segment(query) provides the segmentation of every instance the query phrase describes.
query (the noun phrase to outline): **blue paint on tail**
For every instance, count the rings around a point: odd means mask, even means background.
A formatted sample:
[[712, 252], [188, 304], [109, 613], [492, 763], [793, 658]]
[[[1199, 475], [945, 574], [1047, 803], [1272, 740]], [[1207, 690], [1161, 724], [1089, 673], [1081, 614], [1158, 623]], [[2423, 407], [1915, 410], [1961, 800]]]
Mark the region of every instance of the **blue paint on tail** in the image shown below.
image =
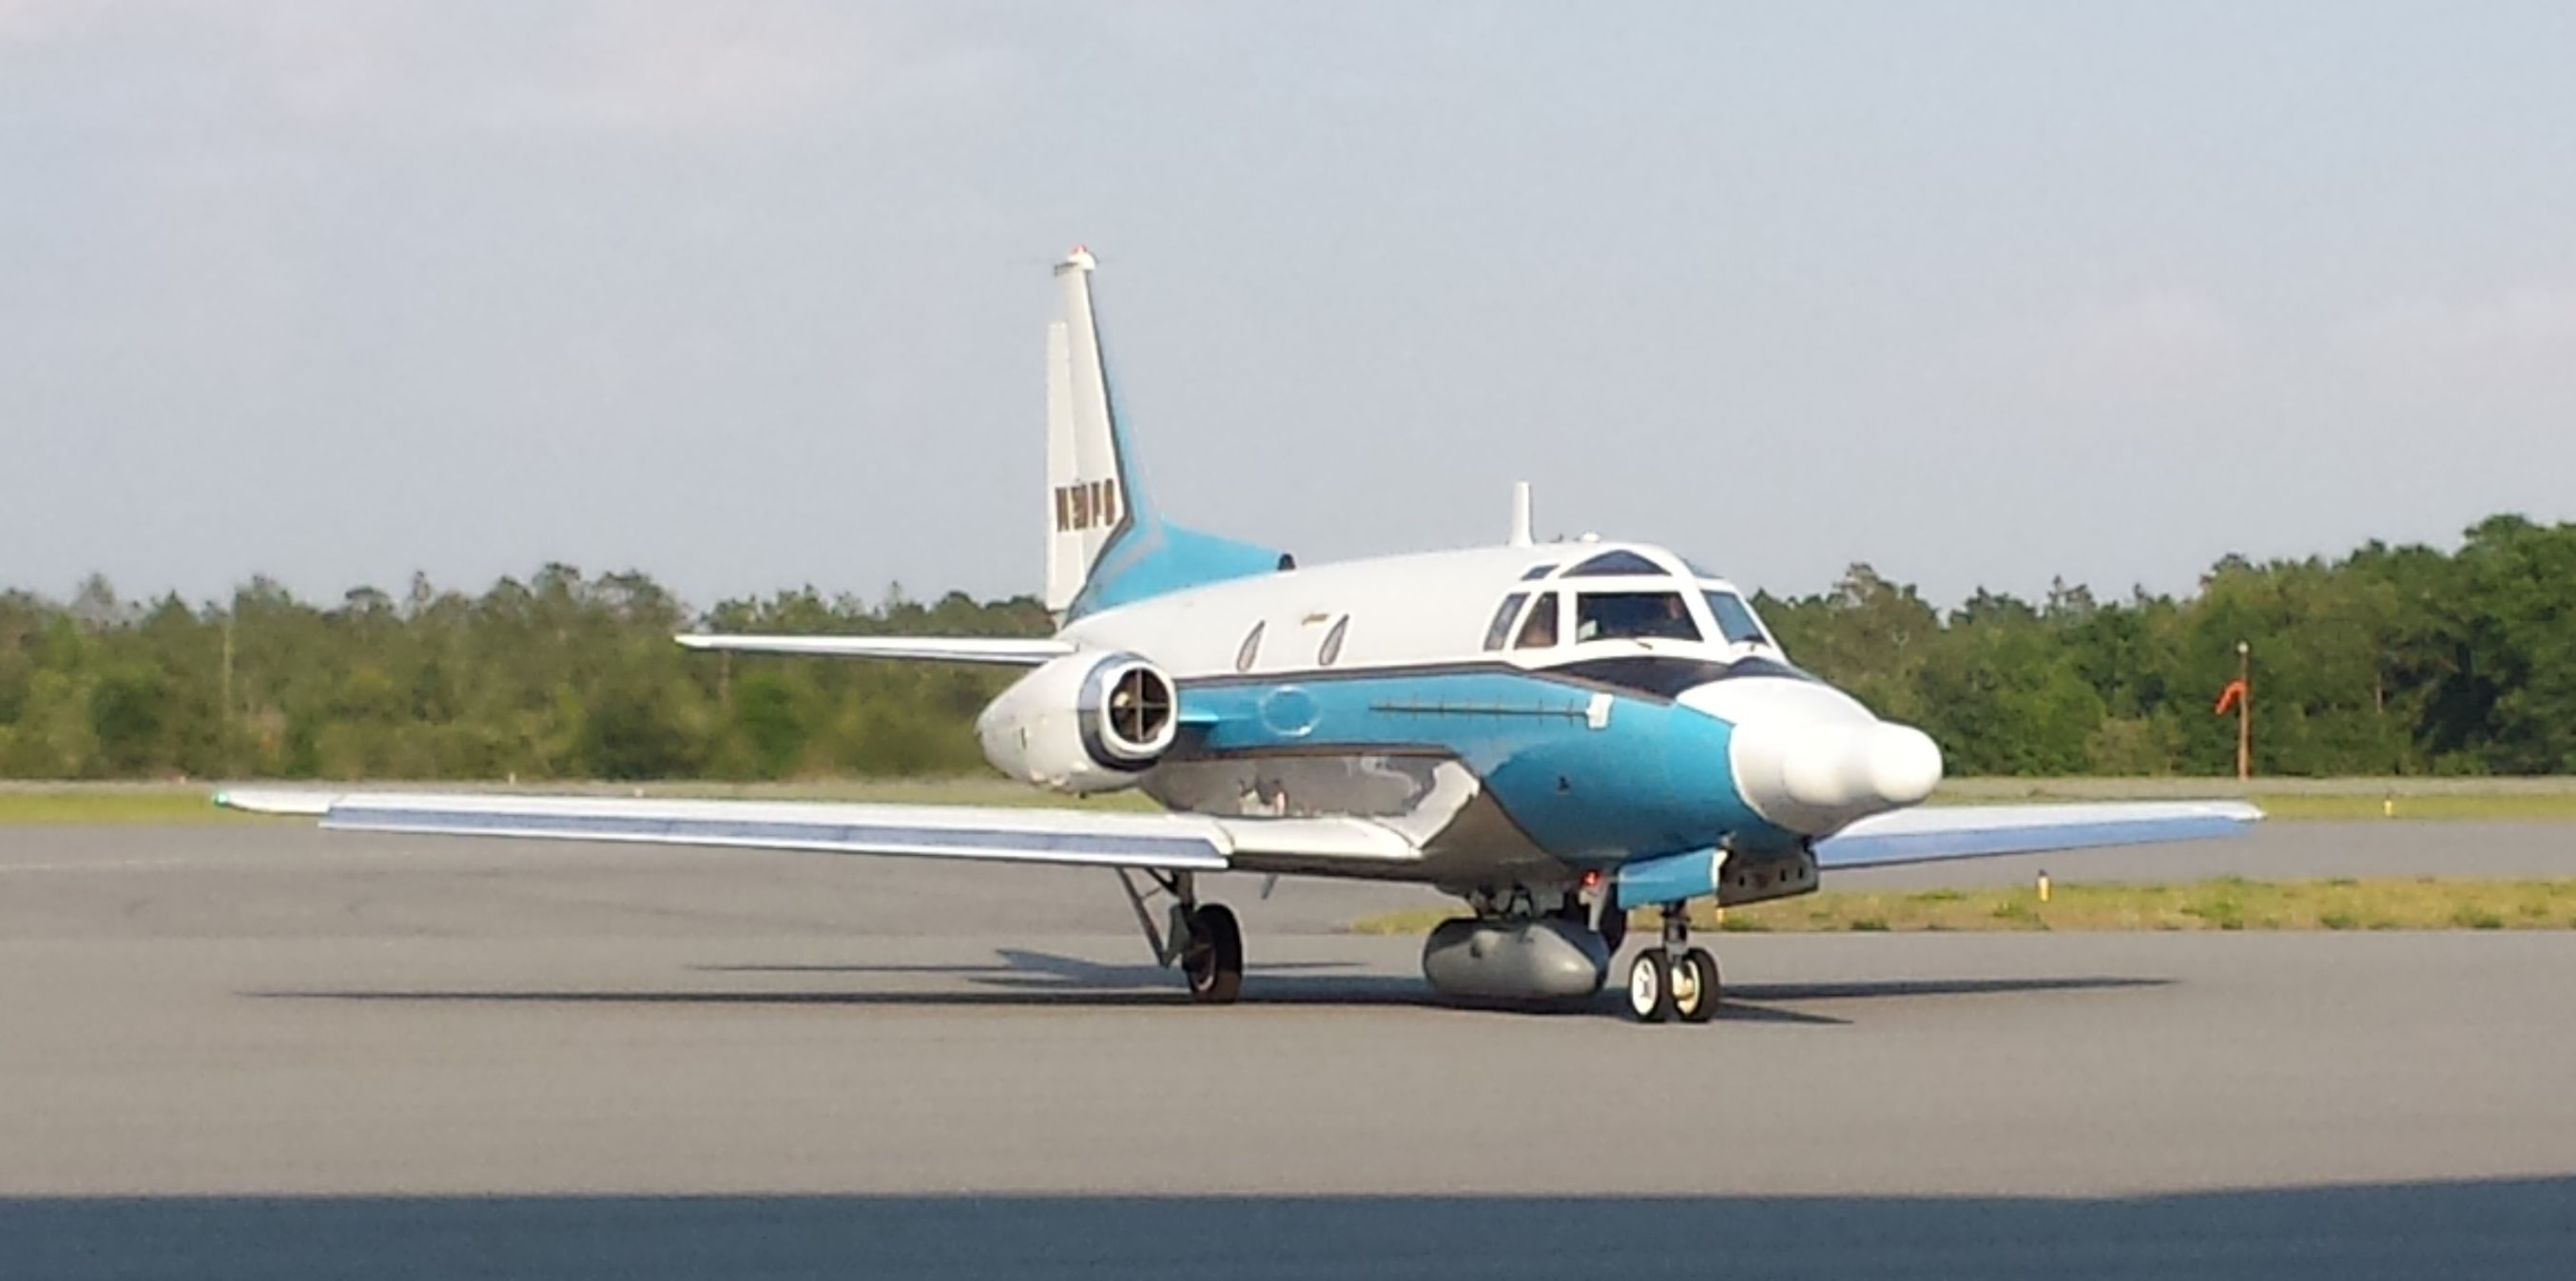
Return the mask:
[[1204, 533], [1168, 522], [1150, 496], [1135, 460], [1104, 359], [1103, 390], [1109, 402], [1108, 420], [1125, 506], [1118, 529], [1100, 551], [1067, 613], [1071, 619], [1180, 590], [1278, 571], [1286, 558], [1276, 549]]

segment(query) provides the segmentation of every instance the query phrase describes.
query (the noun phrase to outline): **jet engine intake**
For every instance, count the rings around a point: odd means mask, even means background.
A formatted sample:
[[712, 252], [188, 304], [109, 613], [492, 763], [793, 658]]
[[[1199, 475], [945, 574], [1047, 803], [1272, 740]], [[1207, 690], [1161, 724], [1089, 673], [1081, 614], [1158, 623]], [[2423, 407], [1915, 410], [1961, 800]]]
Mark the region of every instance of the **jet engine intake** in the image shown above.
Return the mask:
[[1036, 785], [1079, 794], [1129, 788], [1170, 749], [1178, 736], [1178, 690], [1169, 675], [1146, 659], [1130, 653], [1077, 652], [1045, 663], [1005, 691], [977, 719], [977, 735], [988, 761], [1005, 774]]

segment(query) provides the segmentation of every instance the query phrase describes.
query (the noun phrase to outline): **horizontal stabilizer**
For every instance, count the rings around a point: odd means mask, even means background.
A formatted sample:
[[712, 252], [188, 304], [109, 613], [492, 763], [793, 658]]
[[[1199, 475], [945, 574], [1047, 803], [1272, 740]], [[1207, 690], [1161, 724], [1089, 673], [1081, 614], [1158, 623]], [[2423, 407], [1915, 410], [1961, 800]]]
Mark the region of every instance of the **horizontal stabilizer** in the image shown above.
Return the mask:
[[1074, 651], [1067, 642], [1042, 638], [951, 638], [904, 636], [750, 635], [683, 634], [674, 638], [680, 645], [695, 650], [807, 656], [896, 659], [1021, 666], [1037, 666]]
[[2263, 817], [2256, 806], [2234, 801], [2183, 801], [2026, 805], [1931, 806], [1878, 815], [1853, 824], [1815, 846], [1820, 869], [1850, 868], [2207, 839], [2240, 834]]

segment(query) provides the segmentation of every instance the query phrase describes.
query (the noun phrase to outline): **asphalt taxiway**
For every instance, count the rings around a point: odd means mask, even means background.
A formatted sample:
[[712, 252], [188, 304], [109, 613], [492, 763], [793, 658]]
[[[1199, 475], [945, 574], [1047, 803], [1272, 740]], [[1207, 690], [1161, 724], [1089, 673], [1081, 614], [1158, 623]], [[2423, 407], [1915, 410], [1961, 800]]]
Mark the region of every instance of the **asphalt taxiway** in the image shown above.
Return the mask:
[[[1726, 936], [1729, 1006], [1710, 1027], [1634, 1027], [1612, 1008], [1543, 1017], [1440, 1007], [1416, 977], [1414, 941], [1337, 934], [1351, 917], [1438, 901], [1407, 888], [1226, 878], [1218, 892], [1244, 912], [1252, 963], [1241, 1007], [1196, 1009], [1148, 959], [1110, 874], [754, 854], [343, 837], [249, 821], [210, 828], [0, 830], [0, 1276], [869, 1275], [1254, 1275], [1865, 1274], [2564, 1275], [2576, 1238], [2576, 931], [2428, 935]], [[2576, 875], [2576, 829], [2537, 825], [2279, 825], [2212, 856], [2244, 875]], [[2170, 850], [2053, 859], [2059, 878], [2186, 875]]]

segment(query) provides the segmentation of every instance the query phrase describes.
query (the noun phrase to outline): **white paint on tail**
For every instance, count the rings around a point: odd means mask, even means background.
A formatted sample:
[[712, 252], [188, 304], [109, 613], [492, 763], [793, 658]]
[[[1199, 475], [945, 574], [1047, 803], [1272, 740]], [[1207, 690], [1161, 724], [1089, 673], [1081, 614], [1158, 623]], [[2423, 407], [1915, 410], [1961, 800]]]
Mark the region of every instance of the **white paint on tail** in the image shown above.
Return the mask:
[[1061, 318], [1050, 326], [1048, 339], [1047, 564], [1045, 605], [1060, 614], [1072, 606], [1112, 538], [1135, 518], [1135, 500], [1114, 415], [1090, 297], [1090, 276], [1097, 262], [1079, 246], [1054, 269], [1060, 292]]

